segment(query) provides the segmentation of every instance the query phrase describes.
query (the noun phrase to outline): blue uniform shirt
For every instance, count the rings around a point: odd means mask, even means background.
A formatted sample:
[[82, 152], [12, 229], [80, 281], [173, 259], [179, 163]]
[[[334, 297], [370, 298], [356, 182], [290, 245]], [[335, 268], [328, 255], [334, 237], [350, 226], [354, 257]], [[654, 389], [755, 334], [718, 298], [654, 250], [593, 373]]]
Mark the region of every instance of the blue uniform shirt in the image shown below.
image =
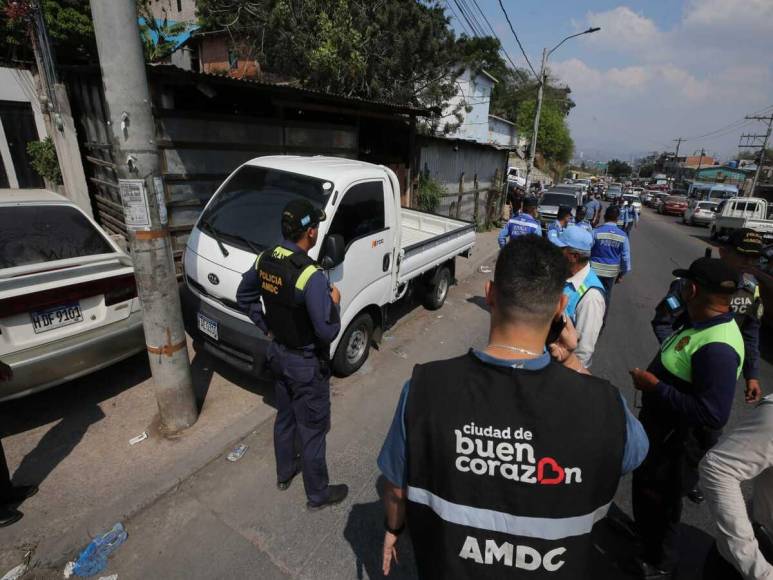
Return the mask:
[[592, 235], [593, 233], [593, 228], [590, 222], [586, 219], [580, 222], [575, 224], [575, 225], [584, 229], [589, 233]]
[[605, 277], [615, 277], [619, 274], [626, 274], [632, 270], [630, 242], [626, 233], [613, 222], [608, 222], [593, 230], [594, 242], [591, 253], [591, 265], [598, 275]]
[[556, 220], [548, 226], [547, 233], [548, 240], [552, 243], [556, 243], [560, 234], [565, 230], [564, 226], [557, 220]]
[[[407, 486], [407, 453], [405, 413], [410, 385], [409, 381], [404, 384], [392, 423], [378, 458], [378, 466], [385, 477], [395, 486], [402, 488]], [[623, 475], [630, 472], [641, 464], [646, 456], [649, 448], [649, 441], [641, 424], [630, 411], [624, 398], [619, 395], [625, 412], [626, 428], [626, 439], [622, 464]], [[550, 355], [546, 353], [541, 357], [534, 359], [499, 359], [474, 349], [473, 354], [485, 363], [501, 366], [517, 366], [529, 370], [539, 370], [550, 364]]]
[[592, 222], [595, 221], [596, 215], [601, 211], [602, 207], [600, 202], [596, 199], [592, 199], [585, 203], [586, 213], [587, 219]]
[[513, 216], [505, 225], [500, 232], [498, 237], [498, 241], [500, 248], [504, 247], [506, 243], [511, 239], [521, 235], [534, 234], [542, 237], [542, 232], [539, 222], [533, 217], [526, 213], [522, 212]]
[[[333, 303], [330, 295], [329, 284], [323, 272], [319, 270], [310, 277], [303, 291], [299, 293], [298, 300], [304, 302], [306, 307], [317, 337], [324, 343], [331, 343], [339, 333], [341, 327], [339, 306]], [[260, 300], [260, 282], [257, 271], [254, 265], [242, 275], [242, 280], [237, 290], [236, 299], [239, 306], [248, 316], [266, 335], [269, 331], [264, 316], [262, 304]], [[283, 239], [281, 246], [294, 252], [302, 251], [295, 243]]]

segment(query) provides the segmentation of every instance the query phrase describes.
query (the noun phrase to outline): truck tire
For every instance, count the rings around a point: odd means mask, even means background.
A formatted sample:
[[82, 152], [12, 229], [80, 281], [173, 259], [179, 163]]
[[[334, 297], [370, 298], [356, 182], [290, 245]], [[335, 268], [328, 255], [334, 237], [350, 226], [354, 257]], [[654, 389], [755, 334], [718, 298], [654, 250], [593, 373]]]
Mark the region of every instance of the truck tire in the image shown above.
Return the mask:
[[450, 269], [446, 266], [441, 266], [427, 287], [424, 303], [425, 307], [429, 310], [436, 310], [442, 307], [447, 297], [452, 280]]
[[337, 377], [345, 377], [354, 373], [363, 365], [368, 358], [373, 335], [374, 325], [371, 316], [366, 313], [360, 313], [348, 326], [337, 348], [333, 361], [333, 370]]

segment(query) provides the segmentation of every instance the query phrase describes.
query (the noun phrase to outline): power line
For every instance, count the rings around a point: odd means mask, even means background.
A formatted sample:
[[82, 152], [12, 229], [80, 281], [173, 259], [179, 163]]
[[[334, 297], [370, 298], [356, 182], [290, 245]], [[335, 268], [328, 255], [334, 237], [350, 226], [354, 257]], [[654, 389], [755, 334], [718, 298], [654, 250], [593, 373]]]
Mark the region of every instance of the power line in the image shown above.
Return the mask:
[[[711, 136], [728, 130], [731, 132], [739, 129], [751, 123], [748, 118], [744, 117], [718, 129], [714, 130], [702, 135], [686, 138], [685, 141], [691, 141]], [[773, 109], [773, 106], [769, 106], [762, 110], [753, 114], [762, 114]]]
[[501, 0], [498, 0], [498, 2], [518, 45], [529, 67], [533, 73], [536, 78], [541, 81], [538, 74], [532, 65], [522, 44], [513, 26]]
[[[446, 5], [451, 11], [456, 19], [460, 24], [464, 32], [470, 32], [466, 23], [461, 19], [452, 5], [448, 0], [444, 0]], [[471, 33], [472, 37], [475, 35]]]
[[458, 0], [464, 7], [469, 17], [475, 26], [479, 37], [487, 36], [485, 30], [476, 16], [474, 11], [470, 7], [466, 0]]
[[521, 77], [522, 81], [527, 82], [528, 78], [519, 68], [515, 63], [505, 48], [504, 45], [480, 6], [477, 0], [471, 0], [471, 1], [481, 15], [492, 34], [494, 38], [498, 39], [500, 43], [500, 51], [502, 52], [513, 67], [513, 71]]
[[467, 23], [474, 37], [478, 37], [479, 33], [464, 9], [461, 4], [459, 0], [454, 0], [454, 4], [455, 3], [459, 11], [462, 15], [464, 19]]

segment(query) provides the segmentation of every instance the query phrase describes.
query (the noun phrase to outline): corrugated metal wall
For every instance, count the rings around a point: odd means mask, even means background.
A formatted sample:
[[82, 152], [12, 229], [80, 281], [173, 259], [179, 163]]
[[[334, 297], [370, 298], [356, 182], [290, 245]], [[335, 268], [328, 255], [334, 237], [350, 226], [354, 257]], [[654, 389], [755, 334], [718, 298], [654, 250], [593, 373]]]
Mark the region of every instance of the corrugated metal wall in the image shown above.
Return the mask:
[[[479, 197], [479, 215], [483, 215], [488, 193], [491, 190], [497, 170], [501, 177], [506, 168], [508, 151], [462, 141], [422, 137], [417, 142], [419, 149], [419, 172], [428, 175], [443, 185], [448, 192], [435, 212], [444, 215], [456, 215], [460, 178], [464, 176], [464, 192], [471, 192], [474, 188], [474, 179], [477, 174], [479, 190], [484, 190]], [[462, 219], [472, 220], [474, 215], [474, 195], [463, 195], [459, 215]]]

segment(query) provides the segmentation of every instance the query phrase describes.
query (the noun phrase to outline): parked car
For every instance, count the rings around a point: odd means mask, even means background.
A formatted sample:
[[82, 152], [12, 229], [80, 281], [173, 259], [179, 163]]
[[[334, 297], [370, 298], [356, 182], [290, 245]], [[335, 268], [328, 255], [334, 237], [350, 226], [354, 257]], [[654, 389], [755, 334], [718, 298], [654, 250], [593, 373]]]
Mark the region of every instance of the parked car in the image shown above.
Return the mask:
[[688, 201], [686, 197], [668, 195], [670, 196], [665, 197], [663, 201], [658, 208], [658, 213], [665, 215], [674, 215], [681, 216], [687, 208], [688, 204]]
[[145, 350], [141, 311], [131, 259], [78, 207], [60, 195], [42, 190], [1, 190], [0, 195], [0, 359], [14, 370], [12, 381], [0, 383], [0, 400], [12, 399], [58, 385], [112, 364]]
[[688, 205], [687, 209], [684, 213], [682, 219], [683, 223], [691, 225], [703, 225], [708, 226], [715, 220], [715, 212], [719, 204], [715, 202], [692, 200]]
[[325, 266], [329, 280], [341, 290], [340, 315], [342, 331], [329, 347], [333, 370], [343, 376], [353, 373], [367, 360], [370, 348], [385, 326], [387, 307], [407, 294], [411, 286], [420, 290], [428, 309], [440, 309], [454, 280], [456, 256], [467, 256], [477, 240], [473, 223], [400, 207], [400, 184], [394, 172], [386, 167], [338, 157], [279, 156], [258, 157], [237, 168], [218, 189], [200, 216], [189, 237], [184, 255], [185, 285], [182, 296], [186, 327], [198, 346], [235, 367], [254, 375], [262, 375], [268, 339], [238, 307], [235, 295], [243, 273], [255, 264], [256, 254], [281, 241], [281, 213], [287, 202], [301, 196], [324, 211], [328, 217], [320, 224], [318, 242], [309, 255]]
[[739, 197], [726, 200], [720, 203], [715, 214], [715, 219], [711, 226], [711, 238], [715, 239], [730, 234], [733, 230], [743, 228], [750, 228], [762, 234], [765, 239], [773, 239], [773, 220], [770, 219], [768, 202], [763, 198], [755, 198]]
[[575, 196], [575, 202], [573, 206], [583, 205], [585, 198], [585, 186], [581, 184], [573, 184], [569, 185], [565, 184], [554, 186], [548, 189], [547, 193], [554, 193], [571, 194]]
[[543, 195], [539, 202], [538, 210], [539, 212], [539, 219], [544, 229], [556, 220], [558, 212], [560, 207], [568, 207], [574, 210], [578, 204], [577, 201], [576, 192], [563, 192], [559, 187], [550, 189]]

